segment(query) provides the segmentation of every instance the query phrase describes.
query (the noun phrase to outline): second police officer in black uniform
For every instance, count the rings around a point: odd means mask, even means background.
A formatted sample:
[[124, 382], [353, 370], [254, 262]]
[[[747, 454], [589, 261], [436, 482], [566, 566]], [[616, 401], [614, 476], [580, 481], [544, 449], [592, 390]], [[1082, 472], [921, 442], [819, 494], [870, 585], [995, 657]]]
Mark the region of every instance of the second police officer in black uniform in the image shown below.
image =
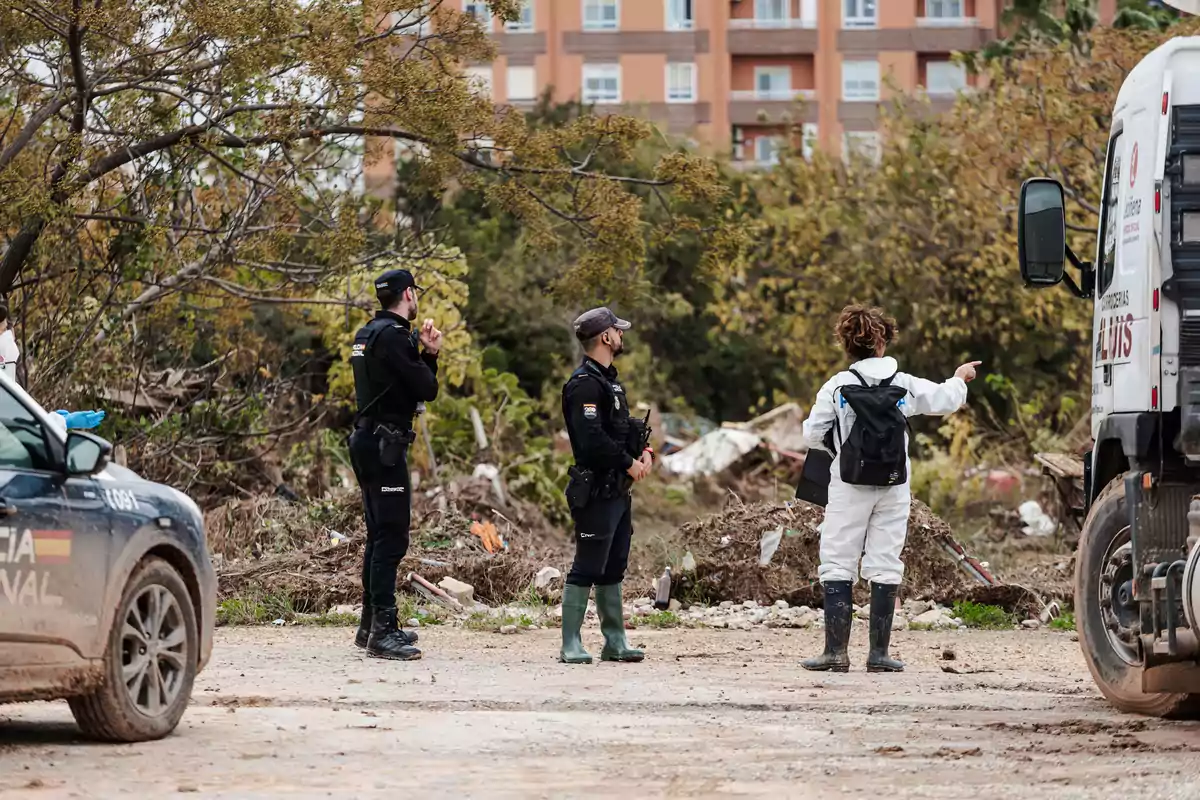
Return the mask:
[[395, 660], [419, 660], [422, 652], [414, 646], [418, 637], [399, 629], [395, 596], [397, 569], [409, 546], [411, 484], [406, 452], [414, 439], [414, 417], [438, 395], [437, 358], [443, 336], [428, 319], [417, 332], [411, 329], [417, 314], [417, 287], [411, 272], [396, 269], [384, 273], [374, 283], [382, 310], [356, 334], [351, 355], [358, 412], [349, 442], [352, 465], [362, 491], [368, 533], [363, 566], [363, 612], [354, 644], [365, 647], [369, 656]]
[[563, 590], [561, 661], [568, 663], [591, 663], [592, 657], [582, 646], [581, 633], [591, 589], [595, 585], [596, 606], [604, 639], [601, 659], [612, 661], [642, 661], [644, 653], [628, 646], [623, 619], [622, 583], [628, 560], [632, 534], [630, 487], [650, 473], [653, 458], [643, 435], [648, 432], [641, 420], [630, 417], [628, 401], [612, 361], [622, 352], [624, 332], [632, 326], [605, 307], [585, 312], [574, 322], [575, 335], [582, 342], [586, 356], [563, 388], [562, 407], [575, 460], [567, 495], [575, 526], [576, 553]]

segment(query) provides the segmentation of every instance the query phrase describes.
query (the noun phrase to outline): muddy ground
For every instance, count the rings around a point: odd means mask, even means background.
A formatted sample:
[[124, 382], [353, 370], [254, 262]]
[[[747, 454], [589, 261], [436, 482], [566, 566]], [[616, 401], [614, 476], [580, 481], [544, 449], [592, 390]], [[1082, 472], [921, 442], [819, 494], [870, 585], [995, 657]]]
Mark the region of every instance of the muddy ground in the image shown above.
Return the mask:
[[[79, 742], [64, 703], [0, 707], [0, 798], [168, 797], [178, 795], [232, 798], [295, 797], [704, 797], [1023, 798], [1200, 798], [1200, 726], [1123, 716], [1110, 709], [1097, 694], [1069, 634], [1050, 632], [898, 632], [896, 649], [911, 665], [905, 675], [879, 676], [863, 673], [864, 633], [856, 629], [854, 673], [826, 677], [800, 671], [796, 659], [818, 647], [820, 632], [795, 630], [736, 632], [677, 630], [630, 632], [652, 655], [641, 665], [562, 666], [554, 663], [558, 633], [550, 629], [510, 636], [435, 629], [421, 631], [427, 659], [408, 665], [367, 660], [351, 647], [349, 629], [221, 629], [213, 665], [199, 678], [192, 706], [176, 734], [163, 742], [134, 746], [99, 746]], [[598, 631], [589, 629], [586, 640], [598, 651]]]

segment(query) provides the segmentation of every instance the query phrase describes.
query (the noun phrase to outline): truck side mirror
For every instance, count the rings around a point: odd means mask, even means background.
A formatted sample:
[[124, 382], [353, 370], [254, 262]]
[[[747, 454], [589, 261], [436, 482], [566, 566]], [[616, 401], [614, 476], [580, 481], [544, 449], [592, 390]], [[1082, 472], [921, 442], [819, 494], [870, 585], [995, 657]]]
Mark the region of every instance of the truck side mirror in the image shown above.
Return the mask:
[[1062, 185], [1056, 180], [1045, 178], [1034, 178], [1026, 181], [1021, 187], [1018, 226], [1018, 250], [1021, 275], [1026, 286], [1044, 287], [1057, 285], [1064, 280], [1066, 253], [1065, 220], [1065, 205]]

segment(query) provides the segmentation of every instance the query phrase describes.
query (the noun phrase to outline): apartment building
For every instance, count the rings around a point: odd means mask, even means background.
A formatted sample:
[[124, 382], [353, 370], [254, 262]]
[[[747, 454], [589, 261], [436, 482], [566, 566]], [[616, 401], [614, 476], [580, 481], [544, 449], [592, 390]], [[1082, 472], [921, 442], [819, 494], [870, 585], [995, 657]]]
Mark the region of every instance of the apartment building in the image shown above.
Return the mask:
[[[524, 0], [519, 20], [505, 23], [490, 17], [485, 1], [445, 0], [478, 17], [495, 39], [498, 55], [493, 63], [469, 67], [474, 78], [498, 103], [529, 107], [548, 89], [556, 102], [579, 98], [601, 111], [641, 114], [715, 152], [724, 152], [749, 165], [775, 162], [783, 132], [800, 129], [804, 151], [818, 148], [835, 155], [857, 148], [870, 150], [877, 146], [880, 106], [896, 93], [926, 93], [935, 107], [951, 104], [957, 92], [970, 88], [974, 78], [950, 59], [953, 52], [979, 49], [995, 36], [1006, 0]], [[1111, 21], [1118, 0], [1098, 0], [1102, 21]]]

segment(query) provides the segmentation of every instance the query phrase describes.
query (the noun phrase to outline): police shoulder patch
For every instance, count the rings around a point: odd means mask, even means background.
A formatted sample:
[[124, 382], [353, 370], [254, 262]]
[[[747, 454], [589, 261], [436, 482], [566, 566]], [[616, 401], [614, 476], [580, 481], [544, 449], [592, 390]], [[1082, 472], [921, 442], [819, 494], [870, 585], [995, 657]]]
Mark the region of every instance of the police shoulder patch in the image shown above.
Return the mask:
[[590, 419], [596, 419], [598, 414], [597, 404], [585, 403], [583, 406], [583, 413], [585, 418]]

